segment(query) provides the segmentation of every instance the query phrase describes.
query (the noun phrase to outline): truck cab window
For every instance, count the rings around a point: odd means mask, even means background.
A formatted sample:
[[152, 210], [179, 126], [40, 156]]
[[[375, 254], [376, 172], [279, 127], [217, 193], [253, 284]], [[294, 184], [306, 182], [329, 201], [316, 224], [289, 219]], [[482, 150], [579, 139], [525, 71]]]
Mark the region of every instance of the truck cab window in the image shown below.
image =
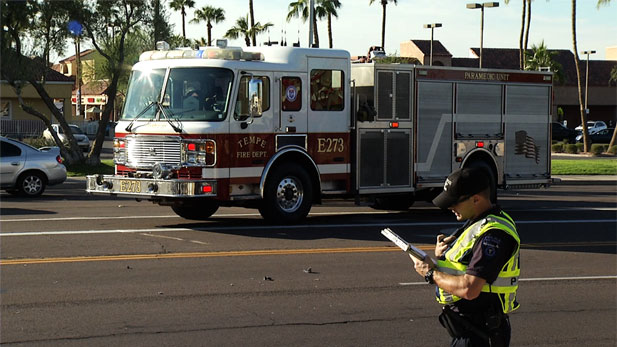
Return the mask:
[[344, 75], [343, 71], [337, 70], [325, 70], [315, 69], [311, 71], [311, 84], [310, 88], [311, 102], [311, 110], [316, 111], [342, 111], [344, 108]]
[[249, 117], [249, 83], [252, 78], [258, 79], [262, 81], [263, 90], [262, 91], [262, 112], [267, 111], [270, 107], [270, 79], [265, 76], [243, 76], [240, 80], [240, 84], [238, 90], [238, 94], [235, 107], [234, 114], [234, 118], [237, 120], [244, 120]]

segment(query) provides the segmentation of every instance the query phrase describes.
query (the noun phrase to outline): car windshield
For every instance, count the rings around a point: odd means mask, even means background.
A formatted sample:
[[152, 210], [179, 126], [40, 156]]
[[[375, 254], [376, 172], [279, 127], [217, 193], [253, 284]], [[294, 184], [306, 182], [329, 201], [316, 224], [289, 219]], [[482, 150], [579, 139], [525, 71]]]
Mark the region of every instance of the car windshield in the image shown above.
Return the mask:
[[[183, 121], [220, 121], [225, 119], [229, 106], [233, 76], [232, 71], [222, 68], [213, 68], [191, 67], [189, 68], [171, 68], [166, 81], [164, 69], [144, 70], [135, 70], [132, 75], [122, 116], [125, 119], [133, 119], [138, 116], [142, 119], [153, 119], [162, 108], [169, 117]], [[149, 107], [154, 103], [161, 102], [160, 107]], [[165, 89], [162, 99], [159, 95], [165, 84]]]

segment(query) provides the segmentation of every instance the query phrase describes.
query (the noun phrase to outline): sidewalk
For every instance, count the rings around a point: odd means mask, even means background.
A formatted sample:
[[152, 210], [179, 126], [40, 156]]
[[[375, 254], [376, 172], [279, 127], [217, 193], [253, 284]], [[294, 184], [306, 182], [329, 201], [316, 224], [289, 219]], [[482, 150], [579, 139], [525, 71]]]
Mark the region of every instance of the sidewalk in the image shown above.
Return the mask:
[[617, 175], [554, 175], [551, 177], [555, 180], [560, 180], [557, 182], [553, 185], [568, 185], [581, 184], [583, 183], [589, 185], [617, 185]]

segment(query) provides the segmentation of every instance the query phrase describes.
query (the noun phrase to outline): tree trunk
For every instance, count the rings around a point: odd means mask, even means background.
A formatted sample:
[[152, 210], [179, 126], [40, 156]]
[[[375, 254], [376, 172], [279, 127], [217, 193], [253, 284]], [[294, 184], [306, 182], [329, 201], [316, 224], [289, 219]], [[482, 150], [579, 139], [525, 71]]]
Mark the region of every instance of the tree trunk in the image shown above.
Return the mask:
[[211, 30], [212, 26], [209, 21], [208, 23], [207, 21], [207, 46], [211, 46]]
[[610, 142], [608, 148], [609, 149], [613, 146], [614, 146], [616, 141], [617, 135], [617, 126], [614, 131]]
[[184, 7], [182, 7], [181, 16], [182, 14], [182, 25], [183, 41], [183, 45], [186, 45], [186, 41], [185, 24], [185, 17], [186, 13], [185, 12]]
[[313, 16], [314, 40], [314, 47], [320, 47], [319, 40], [318, 30], [317, 25], [317, 16], [315, 15]]
[[579, 106], [582, 125], [582, 130], [584, 145], [584, 152], [589, 152], [589, 143], [587, 123], [587, 118], [585, 112], [583, 103], [581, 75], [579, 63], [579, 58], [578, 53], [576, 33], [576, 0], [572, 0], [572, 27], [573, 43], [574, 57], [576, 69], [577, 77], [578, 90]]
[[[252, 31], [252, 40], [253, 46], [257, 46], [256, 39], [256, 35], [254, 27], [255, 26], [254, 21], [254, 15], [253, 4], [253, 0], [249, 0], [249, 6], [250, 24], [250, 28]], [[250, 46], [250, 42], [249, 44], [246, 46]]]
[[384, 51], [385, 51], [385, 39], [386, 19], [386, 9], [387, 3], [386, 1], [382, 1], [382, 9], [383, 7], [382, 16], [382, 35], [381, 46]]
[[332, 22], [331, 18], [331, 14], [328, 14], [328, 32], [329, 44], [329, 48], [333, 48], [333, 39], [332, 30], [332, 26], [331, 22]]
[[56, 119], [63, 130], [69, 143], [69, 149], [67, 149], [57, 136], [51, 127], [51, 122], [49, 118], [23, 102], [21, 95], [21, 90], [16, 90], [21, 108], [26, 112], [42, 120], [46, 125], [50, 131], [57, 145], [60, 147], [63, 158], [67, 161], [67, 166], [77, 162], [84, 162], [84, 157], [82, 151], [79, 147], [65, 119], [58, 109], [54, 105], [53, 101], [41, 84], [34, 80], [30, 80], [29, 82], [37, 92], [43, 101]]
[[523, 6], [521, 22], [521, 29], [519, 41], [519, 66], [520, 70], [524, 70], [524, 57], [523, 44], [525, 28], [526, 10], [526, 0], [522, 0]]
[[523, 51], [523, 70], [525, 70], [526, 61], [525, 57], [528, 45], [528, 40], [530, 28], [531, 16], [531, 0], [527, 0], [527, 22], [525, 31], [525, 35]]

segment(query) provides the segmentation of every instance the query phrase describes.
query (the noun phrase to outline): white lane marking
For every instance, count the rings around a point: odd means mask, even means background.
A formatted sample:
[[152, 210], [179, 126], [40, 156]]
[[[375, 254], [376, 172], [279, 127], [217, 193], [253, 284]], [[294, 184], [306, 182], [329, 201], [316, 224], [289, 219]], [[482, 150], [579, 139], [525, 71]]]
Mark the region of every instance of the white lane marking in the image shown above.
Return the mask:
[[[182, 218], [177, 215], [172, 215], [141, 216], [106, 216], [70, 217], [46, 218], [1, 219], [0, 222], [29, 222], [52, 221], [90, 220], [99, 220], [122, 219], [133, 219], [178, 218]], [[388, 211], [365, 211], [363, 212], [316, 212], [308, 214], [310, 215], [342, 215], [365, 214], [386, 214], [397, 213], [396, 211], [392, 212]], [[233, 214], [216, 214], [212, 216], [212, 218], [231, 217], [255, 217], [261, 215], [258, 213], [237, 213]]]
[[[526, 282], [557, 281], [582, 280], [592, 280], [613, 279], [617, 279], [617, 276], [613, 275], [609, 275], [605, 276], [589, 276], [567, 277], [551, 277], [529, 278], [523, 278], [519, 279], [519, 282]], [[404, 282], [398, 284], [404, 286], [422, 285], [426, 285], [426, 282]]]
[[[330, 224], [308, 225], [310, 224], [280, 226], [273, 225], [253, 226], [233, 226], [211, 227], [207, 226], [192, 228], [158, 228], [136, 229], [113, 229], [101, 230], [43, 231], [21, 232], [0, 232], [0, 237], [5, 236], [33, 236], [56, 235], [98, 234], [121, 233], [165, 232], [172, 231], [208, 231], [231, 230], [283, 230], [309, 228], [313, 229], [320, 228], [344, 228], [361, 227], [408, 226], [460, 226], [461, 222], [398, 222], [384, 221], [379, 223], [361, 223], [339, 224]], [[516, 221], [517, 225], [532, 224], [546, 224], [550, 223], [555, 224], [584, 223], [617, 223], [616, 219], [600, 219], [596, 220], [545, 220], [523, 221]]]
[[210, 243], [194, 240], [192, 240], [175, 237], [153, 234], [146, 233], [142, 233], [139, 235], [150, 237], [161, 238], [174, 240], [178, 241], [194, 243], [203, 245], [207, 245]]
[[[9, 219], [4, 219], [0, 218], [0, 222], [4, 223], [13, 222], [30, 222], [53, 221], [91, 220], [106, 220], [119, 219], [123, 220], [132, 219], [154, 219], [177, 218], [182, 218], [174, 214], [172, 215], [155, 215], [133, 216], [92, 216], [68, 217], [46, 218], [31, 218]], [[406, 213], [408, 212], [390, 211], [342, 211], [340, 212], [311, 212], [308, 216], [333, 216], [356, 215], [360, 214], [365, 215], [398, 214]], [[536, 209], [508, 209], [509, 212], [515, 211], [518, 212], [556, 212], [591, 211], [617, 211], [617, 208], [605, 207], [607, 208], [583, 208], [561, 209], [544, 209], [540, 210]], [[260, 217], [260, 213], [233, 213], [229, 214], [216, 214], [211, 217], [213, 218], [244, 217]], [[413, 210], [421, 209], [425, 210], [430, 209], [436, 209], [433, 207], [418, 207]]]

